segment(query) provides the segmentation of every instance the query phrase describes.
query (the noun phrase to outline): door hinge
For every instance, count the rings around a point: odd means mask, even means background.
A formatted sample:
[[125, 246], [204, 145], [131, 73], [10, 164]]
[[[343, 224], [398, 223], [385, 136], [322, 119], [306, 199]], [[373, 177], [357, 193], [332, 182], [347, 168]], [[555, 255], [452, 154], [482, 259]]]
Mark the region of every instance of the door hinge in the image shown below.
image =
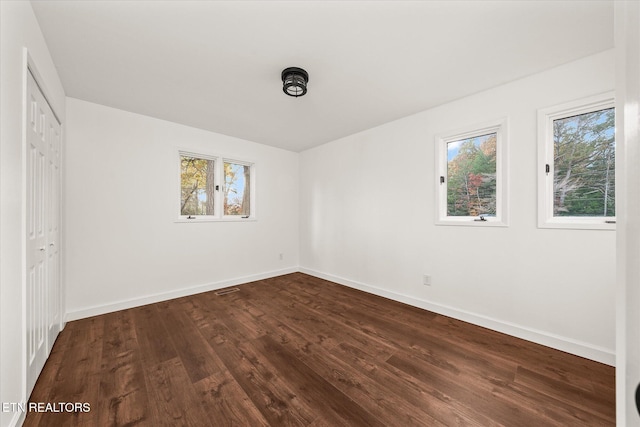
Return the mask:
[[545, 173], [548, 174], [550, 173], [550, 166], [551, 165], [547, 164], [545, 166]]

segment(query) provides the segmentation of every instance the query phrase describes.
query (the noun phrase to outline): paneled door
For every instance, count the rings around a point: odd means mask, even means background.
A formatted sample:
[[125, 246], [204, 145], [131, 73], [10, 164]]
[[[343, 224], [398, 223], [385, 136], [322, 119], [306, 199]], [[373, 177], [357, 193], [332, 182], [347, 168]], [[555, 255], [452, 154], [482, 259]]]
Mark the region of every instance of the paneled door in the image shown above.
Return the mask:
[[58, 241], [60, 233], [60, 158], [61, 126], [31, 73], [27, 77], [26, 164], [26, 293], [26, 306], [27, 396], [29, 396], [46, 360], [60, 328], [60, 246]]
[[60, 188], [61, 127], [58, 121], [54, 116], [47, 120], [47, 129], [48, 135], [46, 140], [47, 148], [47, 208], [45, 213], [47, 236], [47, 267], [48, 281], [47, 285], [48, 293], [47, 325], [48, 329], [48, 354], [59, 332], [62, 321], [61, 310], [60, 265], [60, 201], [61, 197]]

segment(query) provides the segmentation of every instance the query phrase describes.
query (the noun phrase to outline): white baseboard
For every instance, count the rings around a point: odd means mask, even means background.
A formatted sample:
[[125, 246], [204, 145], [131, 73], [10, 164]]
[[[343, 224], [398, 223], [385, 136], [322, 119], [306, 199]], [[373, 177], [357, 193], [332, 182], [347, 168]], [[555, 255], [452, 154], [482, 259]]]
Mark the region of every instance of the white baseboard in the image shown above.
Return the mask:
[[302, 267], [291, 267], [284, 269], [278, 270], [170, 291], [71, 311], [66, 313], [65, 321], [71, 321], [144, 305], [228, 287], [296, 272], [300, 272], [410, 305], [470, 323], [559, 350], [615, 367], [615, 351], [547, 332], [534, 329], [445, 305], [390, 291], [363, 283]]
[[612, 350], [543, 331], [537, 330], [497, 319], [448, 306], [390, 291], [359, 282], [301, 267], [300, 272], [390, 299], [427, 310], [499, 332], [549, 347], [615, 367], [615, 352]]
[[114, 302], [102, 305], [93, 306], [67, 312], [65, 316], [65, 322], [76, 320], [126, 309], [182, 297], [242, 284], [250, 282], [274, 277], [300, 271], [297, 267], [289, 268], [226, 280], [159, 293], [131, 299]]

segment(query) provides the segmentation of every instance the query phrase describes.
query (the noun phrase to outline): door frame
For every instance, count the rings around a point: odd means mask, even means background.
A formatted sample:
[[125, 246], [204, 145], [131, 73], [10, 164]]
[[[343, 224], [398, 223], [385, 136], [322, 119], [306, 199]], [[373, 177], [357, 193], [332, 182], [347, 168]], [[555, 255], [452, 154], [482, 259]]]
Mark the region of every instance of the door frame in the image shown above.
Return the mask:
[[[61, 332], [65, 325], [65, 312], [64, 259], [64, 236], [62, 211], [63, 187], [62, 173], [63, 167], [64, 126], [54, 107], [50, 101], [49, 92], [35, 62], [26, 47], [23, 50], [22, 78], [22, 103], [21, 166], [21, 290], [21, 334], [22, 338], [21, 353], [21, 375], [22, 401], [26, 403], [31, 394], [27, 389], [27, 357], [27, 303], [27, 256], [26, 252], [27, 244], [27, 160], [28, 91], [28, 80], [30, 73], [60, 126], [60, 171], [58, 215], [60, 232], [59, 236], [60, 248], [59, 270], [60, 292], [59, 311], [60, 315], [58, 328]], [[47, 343], [47, 358], [49, 357], [51, 344]], [[19, 417], [23, 420], [27, 413], [22, 413]], [[48, 328], [45, 334], [48, 341]]]
[[640, 119], [638, 119], [638, 105], [640, 105], [640, 56], [639, 52], [640, 44], [640, 6], [637, 2], [623, 1], [614, 4], [614, 21], [616, 60], [616, 162], [616, 190], [620, 195], [617, 202], [620, 207], [615, 209], [620, 213], [616, 231], [617, 249], [616, 330], [616, 405], [617, 425], [632, 427], [640, 426], [640, 417], [636, 407], [634, 395], [640, 379], [640, 265], [640, 235], [637, 230], [640, 225], [640, 196], [638, 191], [640, 180], [640, 172], [637, 167], [640, 156]]

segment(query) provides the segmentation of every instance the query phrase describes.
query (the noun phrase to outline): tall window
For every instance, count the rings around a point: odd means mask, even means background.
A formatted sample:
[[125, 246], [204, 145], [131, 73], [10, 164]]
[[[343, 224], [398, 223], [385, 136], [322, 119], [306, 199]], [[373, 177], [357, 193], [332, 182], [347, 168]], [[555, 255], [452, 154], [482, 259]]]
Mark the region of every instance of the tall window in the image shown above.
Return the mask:
[[506, 121], [502, 120], [481, 126], [477, 126], [442, 136], [436, 137], [438, 166], [437, 184], [438, 188], [438, 224], [475, 225], [506, 225], [506, 200], [505, 163], [506, 144], [504, 140]]
[[613, 229], [615, 222], [615, 117], [613, 95], [607, 94], [539, 111], [539, 175], [539, 226], [557, 228], [594, 228]]
[[204, 220], [244, 219], [255, 218], [254, 197], [254, 164], [247, 162], [225, 159], [221, 157], [180, 151], [179, 155], [180, 167], [180, 200], [179, 219], [196, 222]]

